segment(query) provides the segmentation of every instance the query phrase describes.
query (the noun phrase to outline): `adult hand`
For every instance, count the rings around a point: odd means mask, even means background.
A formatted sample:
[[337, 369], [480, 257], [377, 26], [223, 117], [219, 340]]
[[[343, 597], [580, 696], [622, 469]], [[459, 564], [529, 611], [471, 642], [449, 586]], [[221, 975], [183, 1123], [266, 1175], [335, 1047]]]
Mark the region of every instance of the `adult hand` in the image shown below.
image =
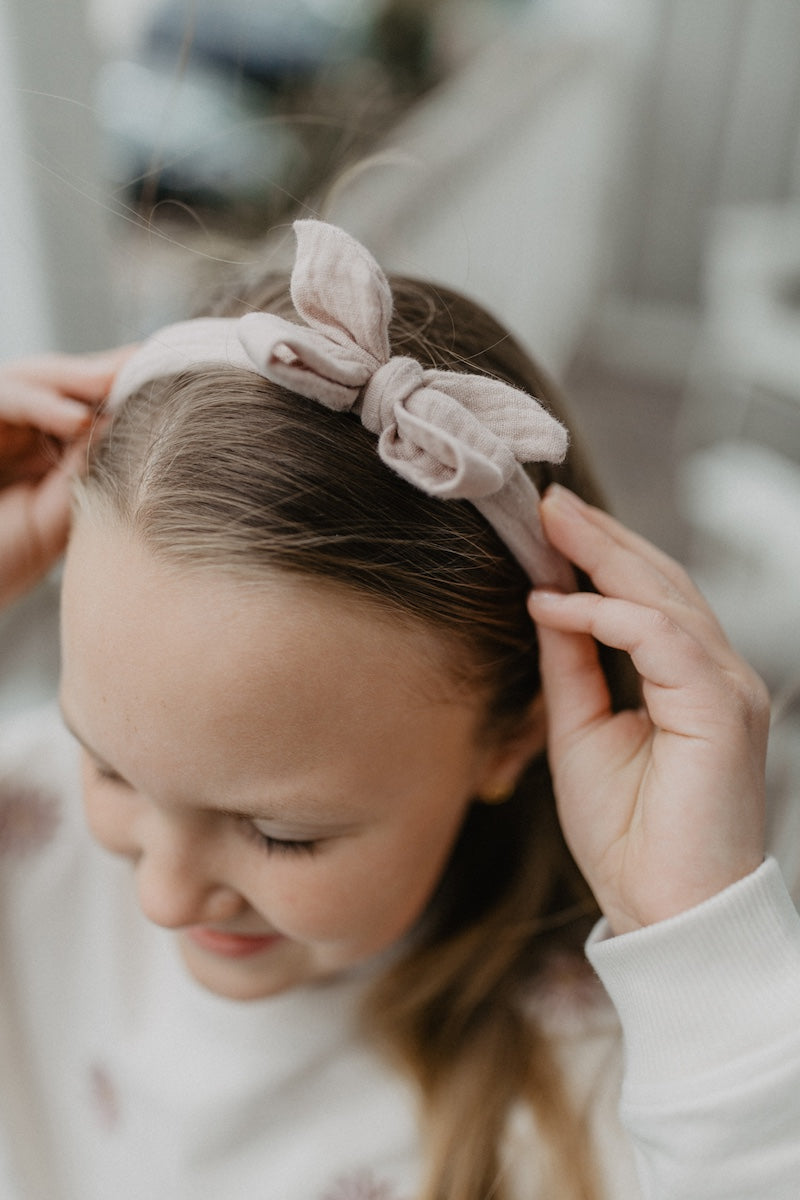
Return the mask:
[[17, 361], [0, 367], [0, 605], [5, 605], [28, 589], [44, 574], [63, 550], [69, 529], [70, 478], [79, 471], [97, 409], [109, 391], [114, 375], [132, 350], [128, 346], [108, 353], [84, 355], [49, 355]]
[[[549, 540], [589, 576], [600, 594], [533, 592], [529, 606], [539, 631], [543, 689], [548, 712], [550, 762], [564, 835], [614, 932], [621, 933], [673, 916], [709, 898], [758, 867], [764, 856], [764, 768], [770, 703], [764, 684], [730, 646], [707, 603], [678, 564], [608, 516], [558, 486], [549, 490], [542, 503], [543, 524]], [[612, 713], [607, 684], [599, 665], [595, 640], [628, 652], [641, 679], [643, 708]]]

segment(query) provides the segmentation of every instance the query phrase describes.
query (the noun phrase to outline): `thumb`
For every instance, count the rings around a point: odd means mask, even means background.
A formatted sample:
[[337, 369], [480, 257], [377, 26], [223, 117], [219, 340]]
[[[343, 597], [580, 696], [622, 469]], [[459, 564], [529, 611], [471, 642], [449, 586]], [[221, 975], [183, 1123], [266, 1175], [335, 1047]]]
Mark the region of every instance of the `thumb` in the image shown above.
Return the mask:
[[38, 485], [20, 484], [9, 489], [2, 497], [4, 532], [2, 548], [5, 567], [0, 588], [0, 602], [9, 604], [23, 594], [43, 577], [65, 549], [70, 527], [73, 480], [79, 473], [87, 449], [84, 444], [74, 446]]
[[31, 530], [43, 565], [42, 571], [46, 570], [64, 549], [69, 532], [73, 482], [82, 472], [85, 461], [87, 446], [85, 441], [70, 447], [60, 462], [32, 493], [30, 513]]

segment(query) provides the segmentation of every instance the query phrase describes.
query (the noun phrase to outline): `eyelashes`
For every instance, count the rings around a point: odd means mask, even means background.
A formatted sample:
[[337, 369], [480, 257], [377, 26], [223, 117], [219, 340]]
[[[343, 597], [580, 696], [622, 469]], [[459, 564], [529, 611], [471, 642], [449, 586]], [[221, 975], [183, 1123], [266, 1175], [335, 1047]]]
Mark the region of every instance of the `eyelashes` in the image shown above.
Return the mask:
[[245, 824], [249, 833], [268, 854], [275, 854], [311, 857], [317, 853], [320, 845], [319, 840], [311, 840], [305, 841], [286, 839], [277, 839], [262, 832], [250, 821], [245, 818]]
[[303, 854], [307, 857], [313, 856], [319, 849], [319, 841], [284, 841], [280, 838], [270, 838], [264, 833], [260, 833], [255, 829], [255, 835], [264, 847], [267, 854]]
[[[320, 839], [312, 840], [280, 839], [266, 834], [259, 830], [251, 818], [243, 816], [238, 819], [247, 835], [268, 854], [301, 857], [313, 857], [318, 851], [321, 844]], [[112, 769], [94, 760], [92, 764], [95, 776], [99, 781], [126, 789], [130, 788], [126, 781]]]

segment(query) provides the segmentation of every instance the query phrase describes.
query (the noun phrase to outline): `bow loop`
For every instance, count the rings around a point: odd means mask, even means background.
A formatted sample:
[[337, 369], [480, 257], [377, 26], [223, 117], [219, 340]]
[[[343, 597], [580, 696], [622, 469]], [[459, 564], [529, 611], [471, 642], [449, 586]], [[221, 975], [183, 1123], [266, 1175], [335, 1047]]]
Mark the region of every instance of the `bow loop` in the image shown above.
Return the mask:
[[[423, 419], [407, 408], [399, 408], [394, 425], [386, 428], [380, 436], [378, 450], [383, 461], [411, 483], [430, 494], [443, 499], [474, 499], [492, 495], [500, 490], [517, 465], [513, 457], [498, 446], [497, 461], [429, 416]], [[453, 403], [448, 397], [425, 390], [416, 397], [424, 396], [429, 413]]]
[[[374, 375], [367, 386], [361, 408], [362, 422], [379, 436], [379, 453], [385, 462], [419, 488], [439, 497], [475, 499], [491, 496], [507, 484], [521, 461], [560, 461], [566, 448], [566, 433], [535, 400], [505, 384], [481, 377], [436, 370], [424, 371], [414, 359], [394, 358]], [[509, 414], [508, 397], [515, 399], [514, 410], [523, 409], [524, 419]]]
[[393, 309], [393, 298], [387, 278], [377, 262], [364, 246], [338, 227], [314, 220], [299, 220], [294, 223], [297, 253], [291, 280], [291, 297], [297, 312], [308, 324], [335, 344], [349, 349], [353, 343], [370, 355], [377, 365], [386, 362], [390, 356], [389, 325]]
[[239, 338], [258, 373], [304, 396], [318, 400], [338, 411], [349, 410], [358, 398], [361, 390], [375, 370], [375, 360], [352, 341], [348, 346], [333, 343], [324, 334], [271, 314], [250, 312], [238, 321]]

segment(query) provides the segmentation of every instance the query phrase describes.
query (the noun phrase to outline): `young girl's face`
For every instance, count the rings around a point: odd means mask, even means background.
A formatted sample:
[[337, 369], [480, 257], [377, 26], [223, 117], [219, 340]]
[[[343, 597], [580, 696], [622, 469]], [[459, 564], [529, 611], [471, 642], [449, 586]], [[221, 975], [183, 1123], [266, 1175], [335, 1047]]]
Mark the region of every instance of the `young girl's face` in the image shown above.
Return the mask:
[[444, 648], [436, 636], [380, 614], [356, 596], [279, 573], [257, 585], [207, 570], [190, 571], [158, 561], [127, 534], [86, 514], [79, 519], [68, 554], [63, 597], [63, 707], [68, 723], [84, 746], [84, 792], [89, 824], [100, 844], [132, 861], [141, 909], [153, 922], [175, 930], [182, 955], [193, 977], [217, 994], [241, 1000], [262, 997], [336, 973], [394, 944], [418, 919], [441, 874], [467, 807], [477, 794], [506, 782], [521, 751], [487, 745], [480, 735], [482, 699], [458, 690], [443, 670]]

